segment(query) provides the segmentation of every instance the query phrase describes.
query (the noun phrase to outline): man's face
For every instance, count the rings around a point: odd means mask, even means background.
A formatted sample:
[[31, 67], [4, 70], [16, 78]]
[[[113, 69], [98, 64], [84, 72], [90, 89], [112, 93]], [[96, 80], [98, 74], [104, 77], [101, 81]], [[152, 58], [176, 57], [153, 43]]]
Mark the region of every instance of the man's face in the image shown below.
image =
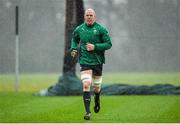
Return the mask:
[[95, 22], [96, 18], [95, 16], [95, 12], [91, 10], [87, 10], [85, 13], [84, 17], [85, 21], [87, 24], [87, 25], [91, 25]]

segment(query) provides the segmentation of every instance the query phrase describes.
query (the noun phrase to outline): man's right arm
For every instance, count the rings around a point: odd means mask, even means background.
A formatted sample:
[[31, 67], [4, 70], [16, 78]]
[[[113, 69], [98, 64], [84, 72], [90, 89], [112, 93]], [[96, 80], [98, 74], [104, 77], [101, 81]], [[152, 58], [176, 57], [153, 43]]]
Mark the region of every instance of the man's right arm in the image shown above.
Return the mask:
[[79, 37], [78, 33], [77, 28], [73, 31], [71, 42], [71, 56], [73, 57], [77, 56], [77, 52], [79, 40], [80, 40]]
[[77, 49], [78, 48], [79, 36], [76, 28], [73, 32], [71, 42], [71, 49]]

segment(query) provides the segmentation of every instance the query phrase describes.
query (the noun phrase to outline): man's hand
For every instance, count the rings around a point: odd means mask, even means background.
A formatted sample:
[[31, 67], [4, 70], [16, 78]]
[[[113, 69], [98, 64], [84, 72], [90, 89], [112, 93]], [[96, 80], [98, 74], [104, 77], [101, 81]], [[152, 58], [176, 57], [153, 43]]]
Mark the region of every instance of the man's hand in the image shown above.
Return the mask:
[[95, 47], [94, 44], [88, 43], [87, 42], [86, 47], [87, 51], [93, 51]]
[[71, 53], [71, 55], [73, 58], [77, 56], [78, 52], [77, 54], [77, 50], [72, 50]]

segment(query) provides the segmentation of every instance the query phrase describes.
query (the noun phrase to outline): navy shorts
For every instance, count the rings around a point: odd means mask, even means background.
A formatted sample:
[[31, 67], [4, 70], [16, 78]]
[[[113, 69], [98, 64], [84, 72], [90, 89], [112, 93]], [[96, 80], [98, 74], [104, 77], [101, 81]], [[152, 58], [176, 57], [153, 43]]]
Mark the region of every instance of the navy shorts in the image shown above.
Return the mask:
[[93, 75], [98, 76], [102, 76], [103, 64], [93, 65], [88, 65], [80, 64], [80, 71], [91, 70], [92, 70]]

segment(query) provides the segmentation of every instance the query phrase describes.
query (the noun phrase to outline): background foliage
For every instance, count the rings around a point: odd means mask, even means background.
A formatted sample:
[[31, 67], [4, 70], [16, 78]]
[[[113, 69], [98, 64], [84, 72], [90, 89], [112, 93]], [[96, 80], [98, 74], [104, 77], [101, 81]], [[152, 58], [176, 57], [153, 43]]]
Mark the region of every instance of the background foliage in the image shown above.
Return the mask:
[[[179, 37], [180, 31], [180, 4], [179, 0], [106, 0], [102, 1], [98, 0], [90, 0], [92, 1], [84, 0], [85, 8], [91, 7], [95, 9], [97, 14], [97, 20], [108, 28], [111, 36], [113, 45], [112, 49], [107, 52], [107, 57], [104, 72], [149, 72], [155, 71], [159, 72], [180, 71], [180, 41]], [[62, 67], [64, 50], [65, 6], [65, 0], [2, 0], [0, 2], [0, 26], [1, 24], [0, 33], [0, 73], [10, 73], [14, 72], [15, 60], [15, 37], [14, 33], [15, 9], [15, 5], [19, 5], [20, 9], [20, 73], [43, 72], [62, 72]]]

